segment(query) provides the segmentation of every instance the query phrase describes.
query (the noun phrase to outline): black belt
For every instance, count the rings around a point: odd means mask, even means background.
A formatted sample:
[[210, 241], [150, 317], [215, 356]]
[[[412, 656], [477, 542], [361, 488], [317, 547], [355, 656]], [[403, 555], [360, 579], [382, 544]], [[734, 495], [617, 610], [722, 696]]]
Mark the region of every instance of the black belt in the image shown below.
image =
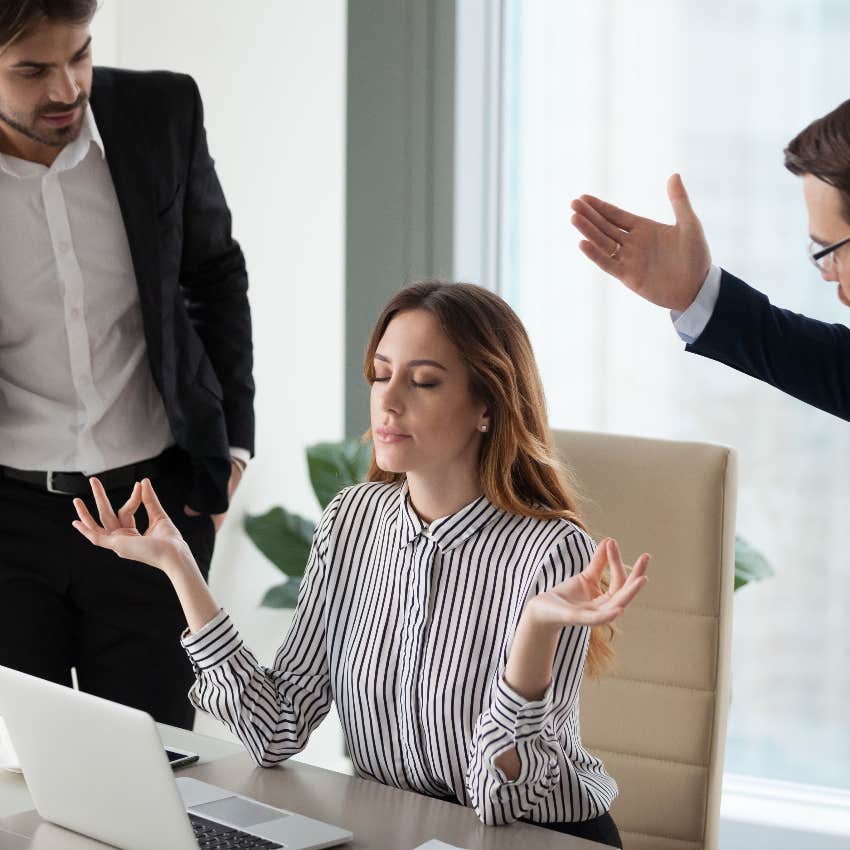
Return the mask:
[[[89, 480], [90, 476], [82, 472], [36, 471], [21, 470], [5, 466], [0, 466], [0, 475], [6, 478], [28, 484], [51, 493], [66, 495], [82, 496], [91, 494]], [[177, 447], [173, 446], [154, 458], [100, 472], [96, 474], [106, 490], [127, 487], [146, 477], [154, 477], [174, 468], [176, 459], [181, 453]]]

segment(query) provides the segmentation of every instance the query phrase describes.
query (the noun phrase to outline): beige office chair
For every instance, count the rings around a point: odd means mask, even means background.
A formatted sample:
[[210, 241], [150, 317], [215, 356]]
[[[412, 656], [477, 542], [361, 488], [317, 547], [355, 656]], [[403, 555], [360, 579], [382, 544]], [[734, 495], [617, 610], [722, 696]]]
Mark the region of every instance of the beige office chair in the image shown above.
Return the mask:
[[735, 450], [721, 446], [557, 430], [552, 436], [563, 461], [573, 474], [582, 515], [593, 538], [616, 537], [629, 564], [644, 550], [651, 554], [648, 584], [620, 621], [620, 633], [615, 640], [617, 659], [611, 671], [599, 680], [585, 679], [581, 700], [581, 728], [584, 745], [604, 759], [606, 768], [619, 784], [620, 795], [612, 810], [627, 850], [716, 850], [729, 688], [737, 466]]

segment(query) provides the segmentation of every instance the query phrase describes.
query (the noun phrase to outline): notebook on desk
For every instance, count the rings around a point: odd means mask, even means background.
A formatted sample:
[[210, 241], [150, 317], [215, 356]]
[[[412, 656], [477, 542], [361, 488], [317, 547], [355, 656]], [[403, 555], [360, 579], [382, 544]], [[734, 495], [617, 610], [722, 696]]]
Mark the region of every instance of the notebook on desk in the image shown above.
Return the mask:
[[152, 717], [145, 713], [0, 666], [0, 711], [20, 761], [31, 797], [42, 819], [126, 850], [197, 850], [205, 848], [252, 850], [317, 850], [351, 842], [353, 835], [345, 830], [184, 776], [175, 780]]

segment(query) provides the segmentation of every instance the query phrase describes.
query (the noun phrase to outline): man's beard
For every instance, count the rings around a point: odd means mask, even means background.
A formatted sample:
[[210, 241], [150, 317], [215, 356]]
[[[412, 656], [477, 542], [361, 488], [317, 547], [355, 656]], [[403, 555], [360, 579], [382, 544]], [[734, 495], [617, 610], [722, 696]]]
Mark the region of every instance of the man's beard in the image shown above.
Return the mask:
[[88, 100], [88, 95], [84, 91], [72, 105], [55, 105], [39, 110], [28, 124], [0, 109], [0, 120], [11, 128], [27, 138], [38, 143], [49, 147], [60, 148], [75, 140], [80, 133], [84, 116], [84, 108], [77, 121], [70, 125], [56, 128], [48, 133], [40, 132], [34, 128], [37, 120], [40, 116], [68, 113], [79, 107], [86, 107]]

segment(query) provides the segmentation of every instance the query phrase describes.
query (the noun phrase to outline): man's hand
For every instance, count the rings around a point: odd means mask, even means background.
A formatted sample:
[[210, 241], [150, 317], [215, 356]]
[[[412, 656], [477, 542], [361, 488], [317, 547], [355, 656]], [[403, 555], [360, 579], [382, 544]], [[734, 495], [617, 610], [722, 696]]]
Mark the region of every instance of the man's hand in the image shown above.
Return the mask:
[[[231, 472], [228, 484], [228, 502], [232, 501], [232, 496], [241, 480], [244, 467], [236, 460], [231, 457]], [[228, 513], [224, 512], [223, 513], [211, 515], [214, 526], [216, 532], [220, 529]], [[184, 509], [184, 513], [189, 516], [195, 517], [201, 514], [185, 504]]]
[[676, 220], [675, 225], [667, 225], [637, 216], [589, 195], [584, 195], [572, 202], [573, 215], [570, 222], [587, 238], [579, 243], [580, 249], [600, 268], [652, 303], [684, 313], [696, 297], [710, 268], [711, 258], [701, 224], [693, 210], [680, 176], [674, 173], [668, 181], [667, 190]]

